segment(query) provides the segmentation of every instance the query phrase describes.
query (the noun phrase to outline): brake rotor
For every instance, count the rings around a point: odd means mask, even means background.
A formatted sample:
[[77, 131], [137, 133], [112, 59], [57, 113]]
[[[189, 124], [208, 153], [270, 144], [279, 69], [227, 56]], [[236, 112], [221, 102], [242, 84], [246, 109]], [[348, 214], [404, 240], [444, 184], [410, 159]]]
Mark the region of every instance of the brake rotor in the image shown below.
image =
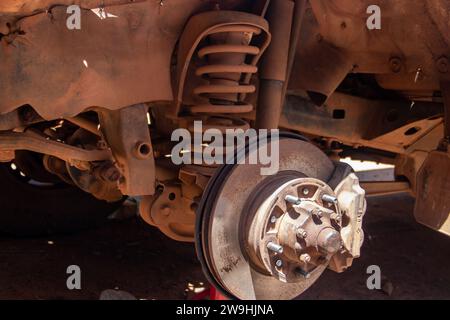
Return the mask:
[[[334, 165], [324, 153], [310, 143], [289, 136], [280, 138], [279, 173], [273, 176], [261, 176], [262, 165], [246, 164], [250, 161], [237, 162], [243, 164], [222, 166], [211, 180], [200, 205], [197, 217], [196, 243], [198, 256], [209, 281], [230, 298], [246, 300], [285, 300], [297, 297], [314, 283], [326, 268], [331, 257], [341, 246], [339, 231], [341, 216], [332, 190], [324, 181], [328, 181], [333, 173]], [[257, 149], [246, 155], [247, 161]]]

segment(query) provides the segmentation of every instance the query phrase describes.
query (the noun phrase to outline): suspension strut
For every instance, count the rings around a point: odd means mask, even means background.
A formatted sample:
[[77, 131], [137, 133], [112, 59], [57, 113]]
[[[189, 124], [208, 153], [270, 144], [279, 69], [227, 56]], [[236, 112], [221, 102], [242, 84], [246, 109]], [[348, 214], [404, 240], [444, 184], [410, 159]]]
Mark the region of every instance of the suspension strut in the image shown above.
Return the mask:
[[206, 58], [207, 65], [201, 67], [196, 70], [196, 75], [201, 76], [210, 82], [206, 85], [200, 86], [194, 89], [194, 94], [207, 97], [210, 103], [190, 107], [193, 113], [235, 114], [240, 113], [247, 113], [253, 111], [253, 106], [242, 101], [242, 97], [247, 94], [254, 93], [257, 88], [253, 85], [240, 83], [243, 74], [250, 75], [255, 74], [259, 69], [254, 65], [246, 64], [246, 56], [249, 55], [257, 56], [261, 51], [258, 47], [249, 45], [254, 34], [259, 35], [261, 30], [255, 27], [249, 26], [228, 26], [217, 28], [214, 33], [209, 35], [208, 39], [212, 44], [201, 49], [198, 53], [199, 58]]
[[256, 92], [256, 86], [251, 83], [252, 78], [258, 71], [258, 63], [263, 53], [269, 45], [271, 37], [268, 31], [268, 24], [262, 17], [242, 12], [224, 11], [214, 11], [200, 14], [191, 18], [180, 41], [178, 101], [176, 111], [178, 115], [183, 104], [184, 88], [189, 68], [195, 68], [195, 76], [198, 77], [199, 83], [192, 91], [193, 103], [185, 107], [192, 119], [197, 120], [203, 120], [203, 129], [215, 128], [223, 132], [227, 129], [244, 129], [249, 128], [249, 124], [236, 115], [245, 114], [254, 111], [254, 106], [245, 100], [248, 95]]

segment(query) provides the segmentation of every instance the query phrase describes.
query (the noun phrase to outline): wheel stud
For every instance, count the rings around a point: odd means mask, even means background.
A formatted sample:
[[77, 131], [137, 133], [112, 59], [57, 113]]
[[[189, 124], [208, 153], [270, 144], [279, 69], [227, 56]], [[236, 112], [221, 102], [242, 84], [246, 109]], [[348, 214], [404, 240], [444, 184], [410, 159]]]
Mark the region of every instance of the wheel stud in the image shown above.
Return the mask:
[[283, 247], [275, 243], [271, 242], [270, 241], [267, 245], [267, 247], [269, 250], [279, 254], [282, 254], [283, 252]]
[[285, 198], [285, 201], [294, 205], [299, 205], [301, 203], [301, 199], [300, 199], [297, 197], [291, 195], [287, 195]]
[[322, 200], [325, 202], [337, 204], [338, 201], [336, 197], [335, 196], [327, 195], [329, 194], [325, 194], [322, 196]]

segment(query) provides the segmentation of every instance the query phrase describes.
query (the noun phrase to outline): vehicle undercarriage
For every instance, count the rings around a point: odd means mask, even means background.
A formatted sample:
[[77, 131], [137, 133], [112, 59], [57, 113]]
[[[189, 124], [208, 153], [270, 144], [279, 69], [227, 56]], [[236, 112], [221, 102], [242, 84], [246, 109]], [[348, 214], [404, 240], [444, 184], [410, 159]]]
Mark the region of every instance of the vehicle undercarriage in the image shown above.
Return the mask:
[[[2, 208], [0, 230], [19, 235], [72, 231], [101, 221], [130, 196], [138, 199], [141, 218], [174, 240], [195, 243], [198, 256], [208, 280], [232, 299], [293, 299], [309, 288], [327, 268], [339, 273], [350, 268], [364, 241], [363, 222], [367, 197], [409, 191], [416, 199], [415, 217], [418, 222], [450, 236], [450, 2], [445, 0], [397, 1], [311, 0], [57, 0], [3, 0], [0, 4], [0, 145]], [[362, 183], [350, 167], [339, 161], [344, 158], [395, 164], [395, 181]], [[278, 166], [274, 172], [263, 174], [264, 164], [251, 162], [270, 148]], [[188, 135], [194, 138], [179, 148], [180, 137]], [[234, 144], [224, 146], [230, 134]], [[176, 162], [179, 154], [186, 162]]]

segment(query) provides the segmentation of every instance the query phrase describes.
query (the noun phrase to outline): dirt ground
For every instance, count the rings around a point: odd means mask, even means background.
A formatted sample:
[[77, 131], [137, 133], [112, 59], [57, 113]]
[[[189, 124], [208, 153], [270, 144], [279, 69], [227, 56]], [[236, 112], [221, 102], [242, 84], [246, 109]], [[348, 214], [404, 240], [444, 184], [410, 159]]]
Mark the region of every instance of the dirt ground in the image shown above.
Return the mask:
[[[129, 292], [139, 299], [184, 299], [190, 283], [199, 286], [205, 280], [197, 262], [193, 245], [174, 242], [164, 236], [157, 230], [146, 225], [137, 218], [124, 221], [114, 221], [100, 228], [75, 235], [33, 239], [18, 239], [4, 236], [0, 238], [0, 299], [98, 299], [104, 289], [119, 289]], [[412, 216], [413, 200], [406, 195], [369, 199], [369, 206], [365, 221], [366, 239], [362, 252], [362, 258], [356, 261], [351, 269], [342, 275], [327, 271], [321, 278], [301, 299], [450, 299], [450, 239], [415, 223]], [[393, 288], [392, 294], [387, 294], [391, 290], [369, 291], [366, 286], [367, 275], [366, 270], [369, 265], [380, 265], [384, 288]], [[66, 268], [73, 264], [80, 266], [82, 274], [82, 290], [69, 291], [66, 287]]]

